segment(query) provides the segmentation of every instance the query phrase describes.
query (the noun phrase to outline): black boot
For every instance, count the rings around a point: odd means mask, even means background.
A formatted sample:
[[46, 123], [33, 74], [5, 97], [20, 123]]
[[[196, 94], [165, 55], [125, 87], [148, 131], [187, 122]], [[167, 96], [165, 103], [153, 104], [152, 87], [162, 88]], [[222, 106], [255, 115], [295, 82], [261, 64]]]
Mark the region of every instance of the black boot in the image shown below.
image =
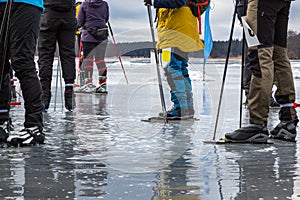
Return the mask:
[[225, 135], [226, 141], [230, 142], [249, 143], [266, 143], [269, 137], [269, 132], [267, 128], [267, 127], [259, 125], [248, 125], [250, 126], [243, 127], [234, 131], [235, 132], [227, 133]]
[[295, 121], [281, 121], [270, 133], [272, 138], [285, 140], [290, 141], [295, 141], [296, 136], [297, 132], [296, 130], [297, 122], [295, 124]]
[[64, 94], [65, 102], [65, 107], [68, 111], [72, 111], [74, 110], [76, 106], [75, 99], [75, 95], [73, 89], [73, 87], [66, 87], [65, 90]]
[[44, 111], [47, 112], [49, 108], [51, 100], [51, 91], [47, 90], [44, 90], [42, 94], [42, 102], [44, 106]]
[[18, 146], [28, 146], [38, 144], [44, 144], [45, 136], [41, 127], [36, 126], [32, 127], [21, 130], [21, 132], [11, 135], [7, 138], [7, 141], [12, 145], [17, 147]]
[[10, 117], [9, 119], [5, 121], [1, 121], [0, 124], [0, 148], [4, 147], [7, 142], [7, 138], [8, 138], [11, 131], [13, 131], [13, 126], [11, 122], [11, 121]]
[[10, 125], [9, 121], [6, 121], [0, 124], [0, 143], [2, 142], [6, 142], [7, 139], [9, 135], [10, 129]]
[[[166, 114], [167, 114], [166, 118], [171, 120], [173, 119], [180, 120], [189, 119], [193, 118], [193, 113], [191, 118], [190, 111], [191, 113], [194, 112], [187, 108], [175, 108], [173, 107], [172, 109], [168, 110]], [[159, 116], [162, 117], [164, 116], [163, 113], [159, 113]]]

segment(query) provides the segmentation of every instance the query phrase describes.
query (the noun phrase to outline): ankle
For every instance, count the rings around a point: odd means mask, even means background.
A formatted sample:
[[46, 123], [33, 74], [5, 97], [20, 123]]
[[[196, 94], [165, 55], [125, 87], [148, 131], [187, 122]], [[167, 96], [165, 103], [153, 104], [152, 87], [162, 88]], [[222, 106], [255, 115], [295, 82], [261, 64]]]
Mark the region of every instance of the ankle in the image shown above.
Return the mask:
[[99, 79], [99, 85], [105, 84], [107, 80], [107, 77], [105, 76], [100, 76]]

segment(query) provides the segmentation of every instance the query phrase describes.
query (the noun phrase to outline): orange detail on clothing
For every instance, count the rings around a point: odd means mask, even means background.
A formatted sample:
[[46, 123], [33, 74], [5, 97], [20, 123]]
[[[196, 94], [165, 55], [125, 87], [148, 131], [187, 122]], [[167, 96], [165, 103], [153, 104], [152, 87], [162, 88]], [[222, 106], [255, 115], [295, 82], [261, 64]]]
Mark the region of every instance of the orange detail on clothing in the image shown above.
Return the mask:
[[103, 60], [98, 60], [94, 62], [97, 64], [102, 63], [106, 61]]
[[84, 61], [95, 62], [95, 60], [91, 58], [85, 58]]
[[99, 85], [101, 85], [105, 83], [106, 83], [106, 79], [107, 81], [106, 77], [105, 79], [99, 79]]
[[92, 66], [86, 65], [88, 66], [84, 66], [84, 69], [93, 69], [93, 66]]
[[104, 68], [99, 68], [98, 71], [103, 71], [107, 70], [107, 67], [102, 67]]

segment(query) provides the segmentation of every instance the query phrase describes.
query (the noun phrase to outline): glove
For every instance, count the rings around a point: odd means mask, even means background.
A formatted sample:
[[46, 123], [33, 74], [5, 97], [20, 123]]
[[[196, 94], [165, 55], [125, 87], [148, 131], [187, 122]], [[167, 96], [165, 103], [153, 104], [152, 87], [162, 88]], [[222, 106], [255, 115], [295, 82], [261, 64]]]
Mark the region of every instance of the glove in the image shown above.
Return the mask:
[[241, 17], [246, 16], [247, 10], [247, 1], [243, 0], [238, 0], [237, 9], [236, 11], [237, 13], [238, 18], [241, 24], [242, 24]]
[[147, 6], [149, 5], [152, 6], [152, 0], [144, 0], [144, 5]]

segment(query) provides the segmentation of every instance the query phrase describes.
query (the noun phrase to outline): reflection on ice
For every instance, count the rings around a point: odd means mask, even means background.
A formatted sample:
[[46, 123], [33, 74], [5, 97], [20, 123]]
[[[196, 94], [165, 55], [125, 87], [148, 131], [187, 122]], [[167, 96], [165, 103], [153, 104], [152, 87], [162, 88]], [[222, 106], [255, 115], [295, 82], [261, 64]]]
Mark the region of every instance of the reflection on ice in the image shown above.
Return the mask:
[[[139, 199], [207, 199], [296, 199], [300, 197], [300, 189], [299, 147], [298, 143], [276, 143], [272, 145], [219, 145], [203, 144], [203, 140], [212, 139], [214, 123], [220, 88], [220, 74], [223, 66], [220, 60], [217, 64], [207, 63], [206, 74], [210, 79], [204, 83], [202, 79], [202, 62], [192, 59], [191, 72], [195, 101], [196, 117], [201, 121], [170, 123], [143, 123], [141, 119], [157, 115], [161, 110], [155, 68], [144, 58], [140, 63], [135, 59], [132, 63], [129, 59], [124, 61], [129, 82], [127, 86], [118, 62], [108, 62], [108, 95], [77, 94], [76, 99], [77, 107], [74, 113], [64, 113], [59, 90], [57, 94], [56, 111], [54, 111], [54, 101], [50, 105], [49, 113], [44, 115], [46, 139], [45, 145], [22, 148], [0, 148], [0, 199], [105, 199], [109, 200], [122, 199], [128, 200]], [[236, 61], [232, 61], [229, 66], [217, 135], [217, 138], [238, 127], [239, 117], [239, 83], [240, 69]], [[16, 130], [22, 127], [24, 111], [23, 106], [13, 107], [12, 116]], [[274, 127], [278, 122], [276, 109], [271, 109], [270, 114], [269, 128]], [[169, 109], [169, 88], [164, 80], [163, 86]], [[243, 124], [247, 123], [248, 115], [247, 108], [243, 107]], [[299, 69], [298, 62], [292, 62], [293, 69]], [[296, 78], [295, 85], [299, 90], [299, 80]]]

